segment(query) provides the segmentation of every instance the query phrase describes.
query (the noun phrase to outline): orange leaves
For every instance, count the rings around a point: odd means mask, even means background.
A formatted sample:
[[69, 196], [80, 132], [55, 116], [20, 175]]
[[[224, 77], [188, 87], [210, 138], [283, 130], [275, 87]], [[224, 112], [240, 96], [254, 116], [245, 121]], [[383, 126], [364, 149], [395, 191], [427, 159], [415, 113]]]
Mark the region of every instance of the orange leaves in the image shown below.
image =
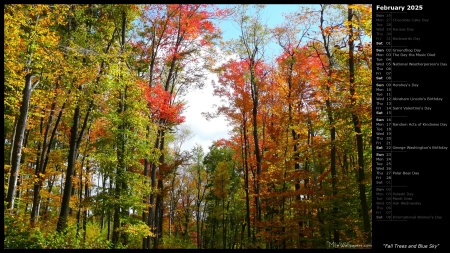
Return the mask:
[[201, 25], [201, 28], [204, 30], [208, 31], [209, 33], [213, 33], [216, 28], [214, 26], [212, 22], [208, 21], [204, 21]]
[[107, 120], [103, 118], [100, 118], [96, 120], [95, 124], [93, 124], [92, 128], [89, 132], [89, 137], [90, 139], [95, 141], [105, 136], [105, 133], [107, 129], [109, 122], [105, 121]]

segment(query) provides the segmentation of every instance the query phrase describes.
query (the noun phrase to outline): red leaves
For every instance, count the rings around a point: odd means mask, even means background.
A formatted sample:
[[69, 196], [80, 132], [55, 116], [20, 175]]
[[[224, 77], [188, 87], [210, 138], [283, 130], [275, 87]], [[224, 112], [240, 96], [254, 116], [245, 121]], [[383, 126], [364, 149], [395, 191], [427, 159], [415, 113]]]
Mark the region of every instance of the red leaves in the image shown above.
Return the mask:
[[201, 46], [209, 46], [211, 43], [203, 39], [201, 39], [200, 42]]
[[137, 83], [142, 87], [145, 97], [151, 112], [151, 118], [157, 120], [161, 119], [165, 121], [170, 124], [179, 124], [185, 121], [185, 117], [181, 115], [182, 110], [184, 105], [180, 103], [173, 104], [173, 94], [171, 94], [167, 91], [163, 89], [162, 85], [155, 85], [154, 87], [150, 87], [146, 84], [142, 82]]
[[207, 11], [208, 6], [203, 4], [170, 4], [166, 6], [168, 13], [172, 14], [174, 18], [169, 21], [170, 31], [175, 34], [180, 32], [185, 39], [195, 39], [201, 34], [205, 32], [209, 33], [213, 33], [216, 28], [214, 26], [212, 22], [207, 19], [209, 19], [217, 14], [212, 12]]

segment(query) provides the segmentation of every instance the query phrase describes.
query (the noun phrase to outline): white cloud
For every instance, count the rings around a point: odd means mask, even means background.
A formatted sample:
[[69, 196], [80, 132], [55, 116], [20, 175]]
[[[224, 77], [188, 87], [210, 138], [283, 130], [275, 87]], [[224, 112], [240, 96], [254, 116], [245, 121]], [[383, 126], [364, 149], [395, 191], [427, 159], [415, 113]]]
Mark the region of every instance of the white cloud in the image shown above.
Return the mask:
[[213, 88], [211, 83], [214, 78], [217, 83], [217, 76], [214, 74], [209, 74], [204, 87], [202, 90], [194, 90], [188, 93], [184, 98], [187, 102], [186, 107], [183, 114], [186, 118], [186, 120], [183, 124], [188, 126], [192, 132], [192, 138], [185, 142], [182, 148], [185, 150], [189, 150], [197, 144], [201, 145], [206, 155], [209, 150], [209, 147], [213, 141], [223, 138], [228, 138], [228, 133], [230, 129], [226, 120], [223, 116], [208, 120], [201, 114], [204, 112], [208, 112], [213, 113], [216, 109], [214, 105], [220, 105], [220, 98], [213, 96]]
[[[219, 97], [213, 95], [213, 90], [212, 81], [218, 83], [218, 76], [214, 73], [207, 74], [203, 89], [194, 89], [189, 91], [183, 98], [186, 103], [184, 111], [182, 115], [186, 117], [184, 125], [188, 126], [192, 133], [192, 137], [183, 144], [181, 148], [184, 150], [190, 150], [197, 144], [201, 145], [205, 154], [208, 153], [210, 147], [214, 140], [218, 140], [223, 138], [226, 139], [230, 136], [228, 133], [231, 129], [226, 120], [225, 116], [220, 116], [208, 120], [201, 114], [206, 112], [213, 113], [217, 110], [217, 106], [223, 105]], [[214, 56], [216, 60], [214, 66], [217, 67], [223, 64], [230, 59], [240, 59], [236, 54], [227, 55], [220, 48], [216, 46]], [[206, 55], [206, 52], [201, 52], [201, 55]], [[200, 57], [199, 61], [204, 61]]]

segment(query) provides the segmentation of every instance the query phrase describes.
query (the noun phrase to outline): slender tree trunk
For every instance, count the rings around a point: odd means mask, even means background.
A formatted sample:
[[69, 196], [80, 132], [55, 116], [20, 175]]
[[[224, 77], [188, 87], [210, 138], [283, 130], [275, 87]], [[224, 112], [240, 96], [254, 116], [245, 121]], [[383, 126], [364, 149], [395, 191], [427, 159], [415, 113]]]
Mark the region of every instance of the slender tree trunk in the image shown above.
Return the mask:
[[[41, 179], [40, 170], [40, 155], [38, 155], [36, 159], [35, 166], [35, 172], [33, 180], [34, 183], [33, 188], [33, 199], [30, 218], [30, 226], [33, 228], [37, 219], [40, 201], [40, 184], [43, 182], [39, 182], [43, 179]], [[39, 134], [42, 135], [43, 127], [43, 117], [41, 117], [40, 124], [40, 130]], [[40, 153], [42, 151], [41, 146], [40, 148], [41, 142], [39, 140], [37, 143], [37, 149]]]
[[250, 207], [249, 186], [249, 172], [247, 154], [248, 156], [248, 139], [247, 134], [246, 119], [244, 116], [243, 127], [243, 158], [245, 173], [244, 171], [245, 188], [246, 208], [246, 215], [247, 233], [247, 237], [250, 241], [251, 236], [251, 232], [250, 213]]
[[171, 237], [172, 233], [172, 228], [174, 220], [174, 216], [175, 200], [175, 185], [176, 175], [174, 174], [171, 181], [171, 192], [170, 196], [169, 213], [169, 238]]
[[[120, 238], [120, 234], [119, 229], [121, 224], [120, 221], [121, 207], [120, 200], [122, 189], [124, 177], [125, 167], [125, 133], [126, 128], [124, 120], [126, 119], [122, 118], [122, 122], [119, 127], [118, 131], [119, 133], [117, 137], [117, 156], [118, 162], [116, 172], [114, 197], [115, 199], [114, 207], [113, 224], [113, 229], [112, 242], [115, 247], [117, 247]], [[125, 105], [126, 95], [121, 93], [118, 113], [123, 116], [125, 109]]]
[[358, 158], [358, 181], [360, 200], [361, 207], [363, 219], [364, 229], [366, 236], [366, 243], [371, 243], [372, 239], [371, 237], [370, 220], [368, 212], [368, 207], [366, 197], [366, 192], [364, 180], [365, 180], [364, 164], [363, 147], [363, 138], [361, 130], [361, 122], [356, 112], [354, 107], [356, 100], [354, 96], [355, 92], [355, 85], [354, 81], [355, 77], [354, 62], [354, 44], [353, 27], [352, 22], [353, 14], [352, 10], [349, 5], [348, 11], [349, 31], [349, 61], [350, 83], [351, 107], [352, 118], [356, 135], [357, 148]]
[[[294, 61], [294, 55], [291, 55], [291, 61], [289, 64], [288, 88], [288, 128], [293, 126], [294, 122], [293, 121], [293, 116], [292, 93], [292, 77]], [[292, 143], [294, 163], [294, 170], [298, 173], [300, 170], [300, 154], [298, 146], [300, 145], [298, 143], [299, 135], [293, 128], [291, 129]], [[304, 234], [303, 221], [300, 219], [298, 222], [298, 230], [299, 228], [298, 236], [299, 248], [304, 248], [307, 246], [303, 242]], [[300, 189], [301, 178], [299, 177], [295, 179], [295, 190], [298, 192]], [[300, 194], [296, 195], [296, 200], [300, 203], [302, 199]], [[299, 214], [302, 210], [298, 210]], [[284, 244], [285, 246], [285, 241]]]
[[[119, 126], [118, 133], [116, 141], [117, 145], [117, 156], [118, 162], [116, 171], [115, 188], [115, 192], [114, 196], [115, 200], [114, 207], [113, 230], [112, 242], [115, 248], [117, 247], [121, 238], [123, 244], [126, 245], [128, 239], [126, 233], [120, 233], [119, 230], [122, 225], [120, 218], [128, 215], [129, 210], [122, 208], [120, 199], [121, 199], [126, 191], [127, 187], [125, 176], [127, 166], [125, 161], [126, 157], [126, 148], [127, 136], [125, 132], [128, 128], [128, 120], [125, 112], [128, 110], [127, 105], [127, 91], [128, 87], [125, 82], [122, 92], [119, 93], [119, 103], [117, 111], [122, 120]], [[125, 49], [126, 21], [127, 21], [126, 12], [122, 11], [121, 35], [119, 41], [121, 48], [121, 52], [123, 53]], [[119, 72], [119, 82], [122, 82], [122, 70], [120, 67]]]
[[80, 183], [79, 181], [78, 199], [78, 208], [76, 216], [76, 234], [77, 238], [79, 236], [79, 232], [81, 225], [82, 219], [81, 214], [82, 216], [82, 200], [83, 188], [82, 177], [82, 173], [80, 173], [79, 179]]
[[258, 89], [256, 86], [256, 81], [253, 73], [253, 69], [251, 70], [252, 74], [252, 92], [253, 106], [252, 110], [253, 126], [253, 135], [255, 148], [256, 166], [257, 169], [256, 174], [256, 197], [255, 195], [256, 201], [256, 219], [259, 223], [261, 220], [261, 214], [260, 191], [260, 177], [262, 169], [262, 160], [261, 153], [259, 145], [258, 130], [258, 126], [257, 119], [259, 102], [258, 93]]
[[327, 98], [326, 103], [330, 127], [330, 140], [331, 144], [330, 161], [330, 168], [332, 179], [332, 184], [333, 206], [332, 210], [333, 222], [333, 240], [337, 245], [339, 242], [339, 232], [338, 225], [339, 227], [338, 219], [338, 215], [337, 200], [335, 199], [337, 195], [337, 185], [336, 162], [336, 130], [334, 124], [334, 119], [332, 115], [331, 108], [331, 101]]
[[[159, 177], [157, 181], [157, 189], [156, 202], [155, 218], [156, 228], [156, 235], [154, 239], [154, 244], [152, 248], [157, 249], [159, 245], [159, 243], [162, 239], [163, 233], [162, 228], [163, 230], [163, 193], [164, 189], [163, 182], [164, 173], [161, 169], [161, 165], [165, 165], [165, 158], [164, 153], [162, 153], [159, 158], [160, 169], [159, 170]], [[164, 150], [165, 142], [165, 131], [163, 128], [161, 131], [161, 136], [159, 150], [162, 151]]]
[[[83, 213], [83, 226], [82, 224], [83, 232], [83, 242], [87, 241], [86, 240], [87, 230], [87, 226], [88, 212], [87, 208], [84, 208]], [[90, 197], [90, 191], [88, 183], [85, 183], [85, 199]], [[89, 177], [89, 166], [87, 166], [86, 169], [86, 177]]]
[[[70, 210], [70, 198], [72, 194], [72, 189], [73, 185], [72, 178], [75, 174], [76, 160], [77, 160], [79, 147], [83, 137], [85, 129], [87, 128], [87, 123], [89, 119], [90, 113], [92, 111], [94, 102], [95, 101], [91, 100], [86, 113], [82, 126], [78, 134], [78, 129], [80, 124], [81, 112], [80, 106], [78, 103], [76, 106], [73, 118], [73, 124], [71, 130], [71, 134], [69, 144], [68, 167], [67, 166], [66, 176], [63, 195], [62, 200], [60, 216], [58, 220], [57, 227], [57, 232], [62, 232], [67, 226], [67, 218], [69, 214]], [[81, 93], [81, 86], [79, 90]]]
[[[262, 160], [261, 153], [259, 145], [258, 130], [258, 124], [257, 120], [259, 101], [258, 89], [255, 76], [254, 69], [255, 66], [253, 57], [250, 60], [251, 63], [250, 68], [251, 98], [252, 96], [252, 112], [253, 134], [255, 150], [256, 166], [255, 191], [255, 197], [256, 213], [255, 220], [257, 224], [255, 233], [258, 233], [260, 225], [259, 223], [262, 219], [261, 214], [260, 187], [260, 179], [262, 168]], [[253, 238], [253, 242], [256, 243], [256, 238], [254, 234]]]
[[[102, 232], [105, 226], [105, 201], [102, 201], [101, 206], [102, 206], [101, 215], [101, 230]], [[102, 192], [105, 193], [106, 193], [106, 182], [107, 178], [105, 174], [103, 174], [102, 181]], [[100, 175], [102, 175], [101, 173]]]
[[[226, 249], [226, 231], [225, 214], [225, 196], [222, 200], [222, 249]], [[222, 193], [224, 191], [223, 187], [222, 189]], [[222, 182], [222, 186], [224, 186], [223, 184]]]
[[332, 75], [332, 71], [334, 63], [333, 57], [330, 51], [329, 39], [327, 39], [327, 35], [323, 28], [324, 26], [324, 16], [325, 6], [322, 7], [320, 14], [320, 24], [323, 43], [327, 58], [328, 58], [329, 65], [326, 69], [324, 65], [322, 65], [328, 77], [326, 88], [328, 98], [325, 100], [327, 116], [328, 118], [330, 130], [330, 142], [331, 146], [330, 155], [330, 168], [332, 179], [332, 187], [333, 205], [332, 209], [333, 237], [333, 242], [337, 245], [339, 242], [339, 228], [338, 215], [337, 200], [335, 199], [337, 195], [337, 186], [336, 163], [336, 131], [335, 124], [333, 116], [333, 109], [331, 103], [331, 88], [330, 90]]
[[[107, 208], [107, 240], [111, 240], [111, 208]], [[109, 177], [109, 192], [108, 190], [109, 195], [113, 195], [112, 182], [111, 177]]]
[[[156, 195], [156, 175], [157, 167], [155, 163], [151, 163], [150, 165], [151, 173], [151, 187], [152, 191], [150, 195], [150, 199], [149, 214], [148, 224], [154, 234], [156, 231], [155, 219], [156, 215], [156, 207], [155, 203]], [[162, 130], [158, 129], [157, 138], [156, 138], [154, 147], [155, 149], [159, 148], [160, 142], [161, 131]], [[147, 245], [150, 249], [151, 238], [149, 236], [147, 239]]]
[[[76, 216], [77, 222], [76, 220], [77, 228], [76, 235], [78, 236], [79, 234], [79, 230], [82, 226], [83, 220], [82, 214], [84, 213], [83, 209], [85, 209], [83, 206], [83, 188], [85, 189], [84, 194], [85, 199], [87, 196], [87, 192], [89, 188], [86, 179], [83, 186], [83, 170], [86, 159], [89, 155], [83, 155], [82, 160], [80, 168], [78, 192], [78, 205], [77, 218]], [[89, 161], [87, 161], [86, 164], [86, 170], [85, 177], [87, 180], [89, 168]], [[87, 151], [90, 139], [88, 134], [88, 137], [86, 142], [85, 143], [85, 153], [87, 153]], [[89, 133], [90, 127], [90, 125], [88, 131]]]
[[57, 225], [57, 232], [62, 232], [67, 226], [67, 221], [69, 213], [69, 206], [72, 187], [72, 175], [73, 177], [76, 162], [77, 152], [77, 146], [76, 144], [77, 140], [77, 136], [80, 118], [80, 107], [81, 106], [77, 105], [74, 112], [73, 119], [73, 124], [71, 128], [71, 133], [69, 145], [69, 150], [68, 163], [65, 182], [60, 214]]
[[[144, 161], [144, 174], [145, 182], [143, 182], [147, 185], [149, 183], [147, 179], [147, 178], [149, 175], [149, 168], [150, 164], [147, 158]], [[148, 209], [146, 210], [144, 209], [142, 213], [142, 220], [146, 225], [147, 223], [147, 219], [148, 219], [147, 215], [148, 213]], [[149, 245], [148, 242], [148, 238], [150, 237], [144, 237], [142, 243], [142, 248], [144, 249], [148, 249]], [[149, 203], [149, 195], [145, 194], [147, 195], [144, 195], [143, 200], [144, 205], [150, 204]], [[147, 139], [149, 136], [149, 128], [147, 128]]]
[[200, 221], [200, 213], [201, 201], [203, 197], [201, 199], [201, 193], [200, 195], [201, 189], [201, 176], [200, 159], [202, 158], [197, 156], [197, 166], [196, 164], [197, 170], [197, 191], [196, 210], [196, 221], [197, 241], [197, 248], [200, 249], [201, 249], [202, 242], [201, 238]]

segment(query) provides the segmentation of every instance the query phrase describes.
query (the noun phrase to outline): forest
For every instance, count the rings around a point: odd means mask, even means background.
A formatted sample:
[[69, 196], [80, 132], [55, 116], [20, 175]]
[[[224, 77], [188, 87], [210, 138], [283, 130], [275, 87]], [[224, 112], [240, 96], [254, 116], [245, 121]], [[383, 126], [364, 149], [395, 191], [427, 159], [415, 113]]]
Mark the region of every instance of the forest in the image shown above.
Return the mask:
[[[364, 4], [334, 5], [326, 4], [306, 5], [286, 10], [283, 23], [271, 28], [265, 22], [264, 5], [150, 4], [5, 4], [4, 12], [4, 249], [316, 249], [342, 247], [369, 248], [372, 241], [372, 7]], [[231, 128], [228, 138], [213, 140], [208, 151], [197, 145], [188, 151], [182, 147], [192, 132], [181, 124], [187, 120], [183, 112], [190, 102], [184, 99], [188, 93], [211, 85], [214, 90], [212, 95], [224, 102], [203, 113], [205, 118], [224, 117]], [[238, 34], [237, 38], [224, 40], [219, 23], [231, 19]], [[281, 53], [269, 61], [269, 44], [276, 45]], [[207, 75], [216, 75], [217, 81], [207, 81]]]

